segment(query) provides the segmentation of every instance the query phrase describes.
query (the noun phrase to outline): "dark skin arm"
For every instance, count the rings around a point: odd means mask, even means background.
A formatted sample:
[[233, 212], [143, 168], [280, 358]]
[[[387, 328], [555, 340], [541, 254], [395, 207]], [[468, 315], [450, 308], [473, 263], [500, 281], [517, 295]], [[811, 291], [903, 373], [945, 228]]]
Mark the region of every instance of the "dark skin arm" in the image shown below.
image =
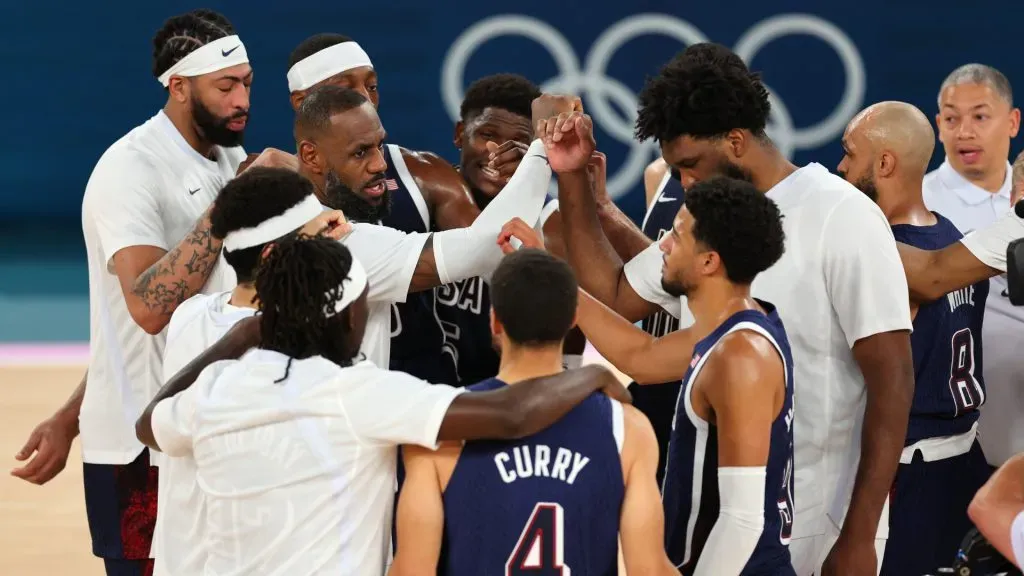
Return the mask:
[[607, 163], [606, 156], [600, 152], [595, 152], [588, 167], [597, 208], [597, 213], [601, 228], [610, 243], [623, 262], [627, 262], [648, 247], [652, 242], [629, 217], [624, 214], [610, 198], [606, 188], [607, 179], [606, 172]]
[[923, 250], [901, 243], [896, 243], [907, 278], [912, 301], [925, 303], [941, 298], [946, 294], [986, 279], [999, 275], [1000, 271], [987, 265], [979, 260], [960, 242], [956, 242], [941, 250]]
[[218, 361], [239, 358], [248, 350], [259, 344], [259, 319], [251, 316], [236, 323], [222, 338], [174, 375], [160, 390], [146, 408], [136, 422], [136, 435], [140, 442], [152, 449], [160, 450], [153, 435], [152, 424], [152, 411], [160, 401], [174, 396], [190, 387], [206, 367]]
[[627, 403], [631, 401], [630, 395], [614, 375], [603, 367], [592, 365], [577, 369], [528, 380], [498, 390], [466, 393], [458, 396], [448, 408], [438, 434], [438, 441], [494, 439], [518, 439], [541, 431], [560, 419], [593, 392], [603, 390], [616, 400]]
[[58, 475], [65, 467], [73, 441], [79, 434], [79, 416], [89, 372], [85, 372], [81, 381], [64, 405], [49, 418], [35, 427], [26, 443], [14, 457], [19, 461], [24, 461], [35, 454], [29, 462], [20, 468], [12, 469], [11, 475], [37, 485], [43, 485]]
[[833, 575], [857, 566], [856, 573], [875, 573], [877, 564], [867, 562], [875, 559], [874, 541], [882, 510], [893, 483], [904, 444], [914, 390], [914, 376], [909, 331], [895, 331], [876, 334], [857, 341], [853, 347], [853, 354], [863, 374], [867, 391], [867, 399], [861, 441], [861, 452], [849, 509], [838, 540], [823, 565], [823, 576]]
[[473, 200], [468, 186], [460, 174], [447, 162], [436, 154], [425, 152], [418, 152], [402, 149], [402, 154], [409, 171], [423, 194], [432, 222], [432, 230], [444, 230], [469, 227], [481, 212]]

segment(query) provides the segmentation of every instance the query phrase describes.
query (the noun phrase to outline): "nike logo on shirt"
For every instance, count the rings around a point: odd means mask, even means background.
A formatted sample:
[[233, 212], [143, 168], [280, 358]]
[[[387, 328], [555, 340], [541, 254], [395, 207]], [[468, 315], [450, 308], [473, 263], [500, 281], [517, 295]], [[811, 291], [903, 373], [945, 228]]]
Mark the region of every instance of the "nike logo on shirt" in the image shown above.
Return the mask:
[[238, 48], [240, 47], [240, 45], [226, 51], [222, 50], [222, 54], [223, 58], [228, 56]]
[[659, 196], [657, 202], [660, 203], [669, 202], [673, 202], [677, 200], [676, 198], [661, 196]]
[[192, 190], [193, 189], [189, 189], [189, 194], [192, 195], [193, 195], [198, 192], [201, 188], [199, 188]]

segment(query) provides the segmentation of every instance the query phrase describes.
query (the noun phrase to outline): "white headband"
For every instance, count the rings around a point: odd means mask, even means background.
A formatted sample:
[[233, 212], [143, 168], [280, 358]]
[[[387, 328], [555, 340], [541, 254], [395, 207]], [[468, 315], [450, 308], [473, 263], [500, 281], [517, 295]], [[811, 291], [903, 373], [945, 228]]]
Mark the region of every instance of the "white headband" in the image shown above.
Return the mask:
[[[367, 276], [365, 271], [359, 262], [353, 257], [352, 264], [348, 276], [336, 290], [342, 293], [341, 298], [336, 301], [333, 306], [329, 304], [324, 310], [325, 317], [329, 318], [339, 313], [353, 303], [362, 293], [367, 285]], [[329, 299], [336, 297], [336, 294], [330, 291], [326, 294]]]
[[287, 76], [289, 91], [293, 92], [305, 90], [320, 82], [340, 73], [359, 67], [373, 66], [367, 54], [355, 41], [349, 41], [330, 46], [311, 55], [301, 60], [289, 69]]
[[211, 42], [193, 51], [180, 60], [159, 76], [158, 80], [166, 88], [172, 76], [192, 77], [207, 74], [248, 62], [246, 49], [237, 35], [232, 35]]
[[323, 212], [323, 208], [314, 195], [310, 194], [300, 202], [283, 213], [262, 222], [254, 227], [237, 230], [227, 234], [223, 242], [223, 248], [227, 251], [233, 251], [261, 245], [277, 239], [303, 226], [308, 222]]

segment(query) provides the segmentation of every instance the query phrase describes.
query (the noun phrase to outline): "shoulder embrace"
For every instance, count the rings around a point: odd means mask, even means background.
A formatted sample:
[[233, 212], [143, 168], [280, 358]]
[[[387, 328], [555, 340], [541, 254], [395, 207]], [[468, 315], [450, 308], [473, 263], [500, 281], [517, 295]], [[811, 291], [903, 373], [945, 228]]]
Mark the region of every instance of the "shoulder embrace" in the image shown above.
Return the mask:
[[449, 162], [436, 153], [424, 151], [414, 151], [404, 148], [400, 148], [403, 159], [411, 175], [418, 180], [421, 187], [426, 186], [432, 189], [434, 185], [440, 185], [446, 188], [453, 186], [468, 193], [468, 187], [461, 175]]

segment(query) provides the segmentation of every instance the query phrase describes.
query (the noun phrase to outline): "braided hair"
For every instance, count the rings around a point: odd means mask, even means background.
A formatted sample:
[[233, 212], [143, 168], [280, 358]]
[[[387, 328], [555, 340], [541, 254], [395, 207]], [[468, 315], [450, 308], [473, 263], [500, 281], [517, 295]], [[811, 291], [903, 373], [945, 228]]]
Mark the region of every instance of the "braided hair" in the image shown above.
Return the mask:
[[153, 62], [152, 73], [157, 78], [176, 63], [195, 50], [213, 41], [236, 34], [235, 30], [226, 17], [214, 11], [206, 9], [200, 9], [172, 17], [166, 21], [153, 38]]
[[303, 359], [319, 355], [341, 366], [351, 366], [361, 342], [350, 342], [352, 306], [333, 316], [326, 317], [324, 311], [332, 309], [343, 296], [342, 283], [348, 277], [353, 261], [352, 255], [346, 247], [337, 241], [325, 238], [299, 235], [277, 242], [263, 260], [256, 274], [255, 285], [259, 302], [260, 318], [261, 348], [279, 352], [293, 359]]

